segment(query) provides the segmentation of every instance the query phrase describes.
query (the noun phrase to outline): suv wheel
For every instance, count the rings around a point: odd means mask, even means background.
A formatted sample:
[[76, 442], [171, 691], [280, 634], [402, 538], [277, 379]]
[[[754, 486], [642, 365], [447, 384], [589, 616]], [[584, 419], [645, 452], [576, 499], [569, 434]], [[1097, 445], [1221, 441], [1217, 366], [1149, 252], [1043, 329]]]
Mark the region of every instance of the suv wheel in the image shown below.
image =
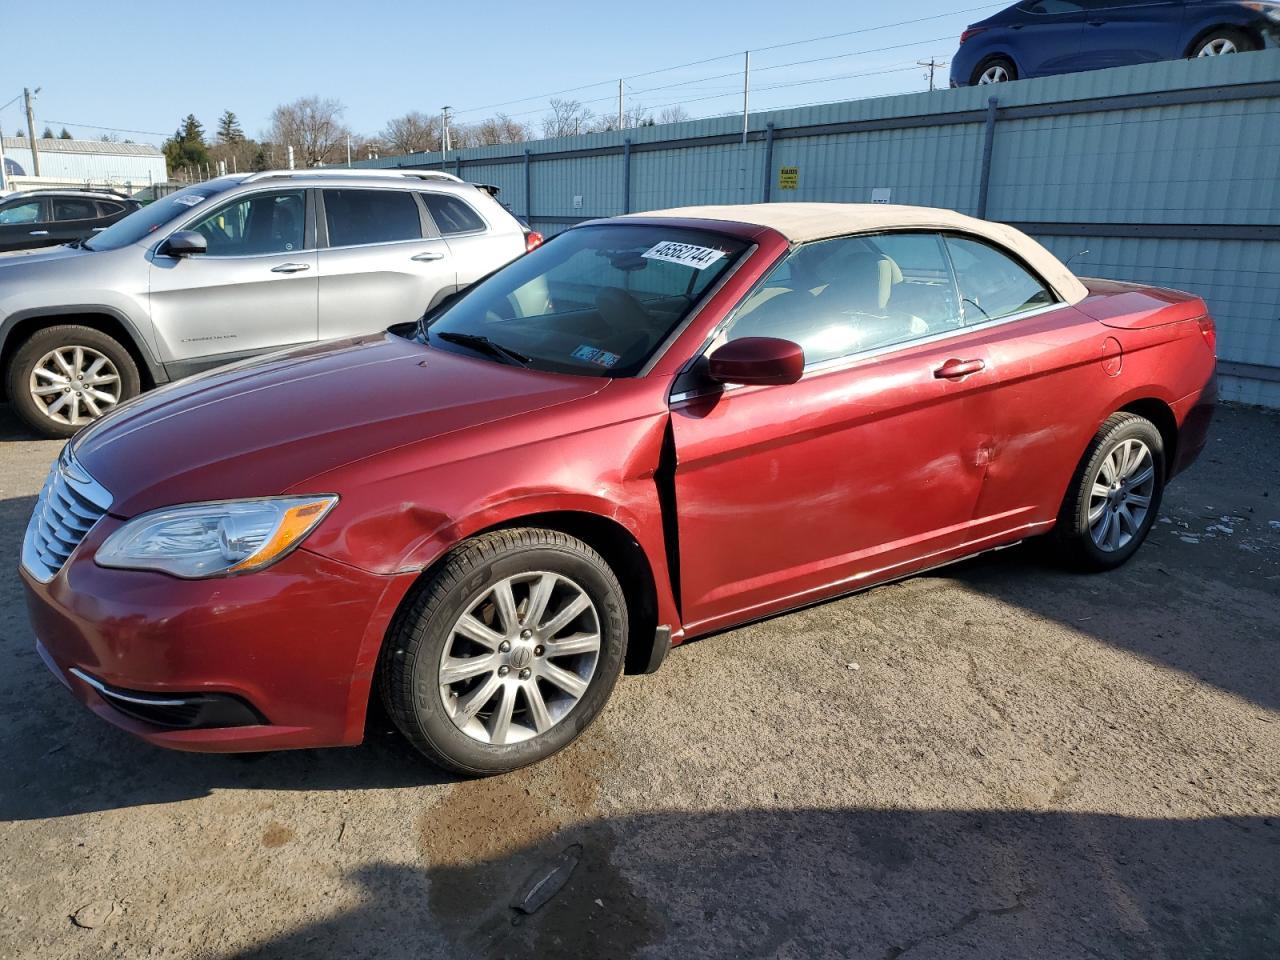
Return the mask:
[[616, 576], [600, 555], [578, 539], [546, 529], [522, 528], [485, 534], [458, 547], [431, 578], [421, 585], [389, 635], [380, 666], [380, 687], [388, 712], [402, 733], [435, 764], [454, 773], [472, 776], [502, 773], [541, 760], [571, 743], [603, 709], [624, 663], [627, 618], [625, 600]]
[[1191, 52], [1191, 56], [1197, 58], [1205, 58], [1255, 50], [1258, 46], [1249, 36], [1241, 31], [1228, 27], [1215, 29], [1200, 39]]
[[8, 397], [21, 418], [41, 435], [52, 438], [66, 438], [140, 392], [140, 378], [137, 366], [127, 349], [111, 336], [91, 328], [78, 325], [56, 325], [39, 330], [26, 340], [12, 358], [7, 377]]

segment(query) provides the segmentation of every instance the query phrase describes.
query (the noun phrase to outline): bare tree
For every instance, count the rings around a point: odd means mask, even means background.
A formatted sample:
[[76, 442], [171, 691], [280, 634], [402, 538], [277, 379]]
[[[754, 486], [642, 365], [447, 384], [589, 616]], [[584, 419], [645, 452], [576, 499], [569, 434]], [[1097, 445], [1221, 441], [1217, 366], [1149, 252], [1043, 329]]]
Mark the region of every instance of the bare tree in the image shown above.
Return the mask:
[[433, 116], [417, 111], [412, 111], [387, 122], [379, 137], [388, 152], [394, 154], [404, 154], [439, 150], [441, 143], [441, 121], [438, 115]]
[[312, 96], [298, 99], [292, 103], [278, 106], [271, 115], [270, 129], [264, 138], [283, 147], [294, 146], [296, 163], [308, 167], [345, 158], [346, 139], [350, 130], [342, 123], [343, 105], [337, 100]]
[[476, 145], [485, 145], [519, 143], [531, 140], [531, 131], [527, 126], [504, 114], [498, 114], [475, 125], [471, 130]]
[[551, 114], [543, 119], [543, 135], [550, 138], [576, 135], [589, 132], [592, 128], [593, 113], [579, 101], [573, 100], [552, 99], [550, 102]]
[[663, 124], [681, 122], [686, 121], [691, 119], [690, 114], [682, 107], [678, 105], [665, 107], [657, 116], [656, 123]]

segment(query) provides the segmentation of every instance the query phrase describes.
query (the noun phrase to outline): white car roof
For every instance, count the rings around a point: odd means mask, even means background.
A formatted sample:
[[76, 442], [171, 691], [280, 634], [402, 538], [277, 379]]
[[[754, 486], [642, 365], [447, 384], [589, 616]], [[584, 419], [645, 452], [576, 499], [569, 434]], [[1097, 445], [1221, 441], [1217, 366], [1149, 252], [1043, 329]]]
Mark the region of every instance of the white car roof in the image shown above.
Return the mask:
[[943, 230], [971, 234], [990, 241], [1018, 256], [1052, 286], [1060, 299], [1069, 304], [1077, 303], [1088, 295], [1087, 288], [1061, 261], [1035, 240], [1013, 227], [964, 215], [949, 209], [902, 205], [845, 203], [789, 203], [691, 206], [630, 214], [625, 216], [716, 220], [755, 225], [774, 229], [795, 244], [856, 234], [905, 229]]

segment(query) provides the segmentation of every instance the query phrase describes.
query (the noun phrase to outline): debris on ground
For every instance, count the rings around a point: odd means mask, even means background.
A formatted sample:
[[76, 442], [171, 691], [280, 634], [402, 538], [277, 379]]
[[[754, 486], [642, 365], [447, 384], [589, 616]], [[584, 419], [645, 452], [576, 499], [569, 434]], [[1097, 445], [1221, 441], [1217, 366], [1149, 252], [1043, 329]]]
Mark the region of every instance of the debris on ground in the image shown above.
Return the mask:
[[533, 874], [522, 888], [522, 892], [511, 905], [513, 909], [524, 914], [532, 914], [542, 907], [560, 891], [568, 881], [579, 862], [582, 850], [582, 845], [575, 843], [566, 848], [551, 864], [542, 866]]

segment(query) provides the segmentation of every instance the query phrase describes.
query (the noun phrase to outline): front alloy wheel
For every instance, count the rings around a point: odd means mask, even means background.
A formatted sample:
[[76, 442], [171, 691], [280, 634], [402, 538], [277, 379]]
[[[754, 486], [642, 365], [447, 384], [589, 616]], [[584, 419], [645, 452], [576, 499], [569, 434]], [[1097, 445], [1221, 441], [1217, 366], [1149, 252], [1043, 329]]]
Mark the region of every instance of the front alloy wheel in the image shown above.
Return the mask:
[[444, 648], [438, 673], [440, 697], [451, 720], [460, 731], [482, 743], [502, 745], [520, 742], [545, 733], [564, 720], [585, 694], [595, 673], [601, 646], [599, 617], [589, 595], [579, 584], [555, 572], [538, 571], [508, 577], [482, 590], [477, 600], [459, 617]]
[[76, 427], [84, 425], [114, 408], [121, 400], [121, 378], [118, 370], [107, 356], [91, 347], [79, 344], [70, 344], [53, 348], [37, 360], [29, 378], [28, 386], [33, 403], [43, 408], [43, 414], [55, 423]]
[[378, 667], [383, 702], [397, 727], [430, 761], [451, 772], [472, 776], [502, 773], [544, 758], [565, 747], [589, 725], [606, 703], [624, 662], [627, 633], [626, 601], [614, 572], [597, 552], [581, 541], [558, 531], [536, 528], [514, 528], [483, 534], [458, 546], [412, 593], [388, 636]]

